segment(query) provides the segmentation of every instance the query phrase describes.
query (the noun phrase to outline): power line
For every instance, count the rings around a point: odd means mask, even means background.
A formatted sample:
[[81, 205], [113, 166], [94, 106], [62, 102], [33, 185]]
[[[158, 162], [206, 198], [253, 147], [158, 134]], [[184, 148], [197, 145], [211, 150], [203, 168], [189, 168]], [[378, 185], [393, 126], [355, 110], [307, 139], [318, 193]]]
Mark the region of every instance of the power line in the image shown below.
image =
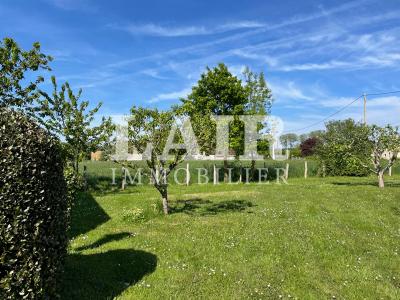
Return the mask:
[[373, 96], [382, 95], [391, 94], [400, 93], [400, 90], [396, 90], [398, 91], [393, 91], [378, 93], [369, 93], [365, 95], [367, 96]]
[[[291, 132], [295, 132], [302, 131], [306, 129], [311, 128], [322, 123], [326, 121], [332, 117], [338, 114], [350, 106], [364, 96], [365, 95], [360, 95], [360, 96], [344, 106], [330, 115], [319, 121], [305, 127], [289, 131]], [[287, 131], [285, 132], [290, 132], [288, 131]]]
[[[354, 103], [361, 98], [365, 96], [375, 96], [393, 94], [400, 93], [400, 90], [396, 90], [392, 91], [376, 93], [366, 93], [360, 96], [341, 108], [330, 115], [319, 121], [307, 126], [293, 130], [289, 131], [285, 131], [285, 133], [291, 132], [295, 132], [302, 131], [306, 129], [311, 128], [324, 122], [341, 112], [350, 106]], [[365, 123], [365, 118], [364, 121]]]

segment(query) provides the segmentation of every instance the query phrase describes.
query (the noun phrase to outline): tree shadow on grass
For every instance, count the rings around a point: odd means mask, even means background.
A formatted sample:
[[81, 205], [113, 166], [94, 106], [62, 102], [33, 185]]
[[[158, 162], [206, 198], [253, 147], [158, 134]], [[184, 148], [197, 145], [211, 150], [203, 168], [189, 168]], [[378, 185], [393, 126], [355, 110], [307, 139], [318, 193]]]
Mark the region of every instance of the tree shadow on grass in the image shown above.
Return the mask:
[[214, 202], [200, 198], [193, 198], [195, 199], [182, 200], [178, 200], [172, 203], [170, 207], [170, 214], [179, 213], [193, 214], [206, 215], [214, 215], [219, 213], [244, 211], [245, 209], [255, 206], [252, 202], [244, 200], [229, 200]]
[[115, 250], [102, 253], [85, 255], [81, 254], [71, 254], [66, 259], [65, 271], [63, 277], [61, 295], [61, 299], [105, 299], [112, 299], [122, 293], [125, 289], [141, 280], [145, 276], [155, 271], [157, 264], [157, 258], [154, 254], [138, 250]]
[[79, 247], [74, 250], [78, 251], [81, 251], [90, 249], [94, 249], [108, 243], [121, 240], [132, 235], [128, 232], [121, 232], [123, 233], [109, 234], [108, 234], [103, 237], [90, 245], [84, 246]]
[[[379, 188], [378, 187], [378, 182], [376, 181], [365, 181], [361, 182], [351, 181], [336, 181], [332, 182], [329, 182], [333, 185], [344, 186], [371, 186]], [[400, 182], [396, 182], [388, 180], [386, 181], [385, 182], [385, 187], [400, 187]]]
[[79, 194], [71, 210], [71, 226], [69, 230], [69, 237], [73, 238], [77, 236], [88, 232], [94, 229], [100, 225], [111, 219], [107, 214], [96, 201], [90, 193], [84, 192]]

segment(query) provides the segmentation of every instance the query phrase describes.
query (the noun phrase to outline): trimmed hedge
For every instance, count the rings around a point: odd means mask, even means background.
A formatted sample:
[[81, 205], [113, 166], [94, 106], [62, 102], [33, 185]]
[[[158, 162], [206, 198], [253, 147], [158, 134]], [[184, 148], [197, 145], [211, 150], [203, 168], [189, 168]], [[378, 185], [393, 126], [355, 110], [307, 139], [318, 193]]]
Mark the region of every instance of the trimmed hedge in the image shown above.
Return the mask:
[[66, 185], [63, 175], [63, 160], [60, 153], [57, 140], [51, 136], [22, 114], [0, 107], [0, 299], [54, 299], [57, 295], [57, 284], [68, 244], [67, 233], [67, 226], [69, 218], [69, 205], [67, 200]]

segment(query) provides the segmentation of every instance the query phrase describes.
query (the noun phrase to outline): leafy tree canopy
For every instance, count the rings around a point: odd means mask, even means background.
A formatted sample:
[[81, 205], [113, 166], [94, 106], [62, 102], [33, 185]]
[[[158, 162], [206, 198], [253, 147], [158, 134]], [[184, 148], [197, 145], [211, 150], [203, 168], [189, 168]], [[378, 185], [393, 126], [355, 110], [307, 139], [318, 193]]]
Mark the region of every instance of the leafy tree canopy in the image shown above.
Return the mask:
[[[44, 80], [42, 76], [37, 76], [33, 81], [29, 81], [28, 77], [35, 77], [28, 71], [38, 71], [39, 69], [50, 70], [48, 63], [52, 61], [51, 57], [41, 53], [40, 44], [35, 42], [32, 49], [27, 51], [21, 49], [17, 43], [12, 38], [4, 38], [0, 43], [0, 106], [12, 106], [22, 108], [30, 104], [39, 97], [37, 90], [38, 84]], [[25, 84], [22, 82], [28, 82]]]
[[82, 159], [84, 155], [91, 151], [95, 151], [100, 146], [104, 143], [108, 142], [114, 129], [111, 118], [102, 117], [99, 126], [92, 126], [96, 116], [102, 104], [101, 102], [92, 109], [89, 109], [89, 101], [81, 101], [82, 90], [78, 91], [77, 95], [74, 94], [68, 83], [63, 83], [59, 91], [55, 77], [52, 77], [53, 89], [53, 93], [50, 95], [45, 92], [39, 91], [42, 96], [38, 101], [39, 105], [36, 109], [42, 123], [48, 130], [62, 139], [65, 151], [68, 158], [73, 161], [73, 166], [76, 172], [78, 171], [78, 164]]

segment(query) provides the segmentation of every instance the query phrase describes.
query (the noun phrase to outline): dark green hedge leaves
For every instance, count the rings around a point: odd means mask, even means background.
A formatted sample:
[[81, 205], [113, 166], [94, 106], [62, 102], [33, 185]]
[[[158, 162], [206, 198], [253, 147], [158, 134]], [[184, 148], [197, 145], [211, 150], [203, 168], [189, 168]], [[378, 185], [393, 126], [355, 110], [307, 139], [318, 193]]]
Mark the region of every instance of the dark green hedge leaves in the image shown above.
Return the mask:
[[66, 194], [66, 186], [63, 175], [63, 162], [58, 146], [59, 142], [37, 126], [37, 125], [22, 114], [0, 107], [0, 299], [54, 299], [57, 295], [57, 285], [64, 258], [66, 254], [68, 240], [66, 234], [69, 216], [69, 206]]

